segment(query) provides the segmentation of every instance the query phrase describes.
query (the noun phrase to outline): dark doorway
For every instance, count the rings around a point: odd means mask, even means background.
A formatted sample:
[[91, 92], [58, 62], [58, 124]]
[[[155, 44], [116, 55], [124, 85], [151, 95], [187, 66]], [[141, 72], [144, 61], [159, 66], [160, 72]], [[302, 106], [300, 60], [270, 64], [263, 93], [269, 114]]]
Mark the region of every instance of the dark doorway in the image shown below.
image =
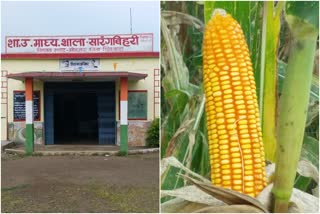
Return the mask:
[[98, 131], [98, 126], [97, 95], [94, 93], [80, 93], [71, 92], [67, 93], [59, 93], [54, 95], [54, 113], [55, 117], [54, 122], [54, 134], [55, 144], [99, 144]]
[[116, 131], [115, 108], [115, 82], [46, 82], [44, 85], [44, 113], [45, 145], [61, 144], [87, 144], [114, 145], [116, 142]]

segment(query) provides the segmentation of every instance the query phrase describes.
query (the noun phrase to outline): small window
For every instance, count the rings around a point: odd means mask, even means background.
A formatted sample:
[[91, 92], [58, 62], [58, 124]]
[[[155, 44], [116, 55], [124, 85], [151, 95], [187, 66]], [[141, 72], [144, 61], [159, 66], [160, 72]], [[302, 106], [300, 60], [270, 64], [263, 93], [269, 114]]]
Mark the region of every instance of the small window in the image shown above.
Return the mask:
[[131, 120], [147, 120], [147, 91], [136, 91], [132, 90], [131, 92], [129, 89], [128, 94], [128, 119]]

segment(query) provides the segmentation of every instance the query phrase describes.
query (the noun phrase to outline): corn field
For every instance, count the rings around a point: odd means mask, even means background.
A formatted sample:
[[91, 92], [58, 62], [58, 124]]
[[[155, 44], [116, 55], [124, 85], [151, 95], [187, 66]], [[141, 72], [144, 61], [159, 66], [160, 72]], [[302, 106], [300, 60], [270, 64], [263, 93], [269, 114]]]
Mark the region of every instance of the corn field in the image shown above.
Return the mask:
[[[318, 212], [319, 182], [319, 56], [319, 2], [270, 2], [235, 2], [213, 1], [211, 2], [161, 2], [161, 78], [162, 83], [161, 104], [161, 212]], [[238, 180], [228, 175], [235, 169], [229, 161], [231, 156], [236, 158], [244, 154], [225, 153], [227, 160], [223, 161], [223, 155], [214, 152], [215, 144], [210, 142], [224, 142], [220, 135], [215, 135], [219, 130], [214, 128], [220, 124], [215, 116], [219, 113], [218, 99], [225, 101], [236, 95], [226, 98], [222, 97], [227, 89], [214, 91], [214, 85], [224, 77], [219, 70], [219, 79], [214, 76], [214, 66], [210, 67], [210, 50], [219, 53], [218, 46], [214, 47], [215, 42], [221, 44], [230, 42], [232, 36], [238, 37], [239, 33], [219, 34], [233, 28], [228, 24], [219, 29], [216, 21], [212, 26], [220, 30], [211, 30], [210, 34], [219, 36], [220, 40], [206, 41], [205, 33], [211, 26], [210, 21], [216, 9], [223, 10], [238, 23], [243, 32], [243, 40], [224, 52], [233, 55], [238, 59], [248, 51], [247, 65], [251, 64], [252, 76], [251, 89], [255, 88], [246, 99], [235, 101], [247, 108], [251, 99], [258, 104], [254, 114], [261, 112], [254, 117], [254, 125], [261, 122], [261, 130], [256, 133], [263, 147], [254, 157], [262, 155], [262, 161], [265, 166], [266, 182], [260, 192], [254, 193], [250, 190], [251, 180]], [[233, 183], [248, 185], [248, 190], [231, 188]], [[229, 63], [226, 69], [230, 73], [239, 71]], [[232, 88], [237, 87], [236, 81], [232, 76], [230, 84]], [[210, 101], [209, 92], [221, 97]], [[213, 167], [217, 160], [228, 166]], [[226, 174], [225, 178], [219, 174], [223, 169]], [[230, 121], [231, 125], [238, 119], [232, 117]], [[232, 139], [228, 138], [224, 141], [231, 145]], [[256, 172], [252, 163], [253, 173], [256, 177]], [[242, 78], [239, 84], [246, 84]], [[242, 172], [243, 179], [248, 172]], [[230, 118], [224, 118], [221, 123]], [[236, 108], [236, 115], [240, 114]], [[244, 167], [244, 160], [240, 165]], [[227, 177], [232, 179], [229, 183]], [[270, 200], [273, 196], [275, 201]], [[254, 188], [259, 184], [255, 183]], [[222, 130], [222, 134], [227, 132]]]

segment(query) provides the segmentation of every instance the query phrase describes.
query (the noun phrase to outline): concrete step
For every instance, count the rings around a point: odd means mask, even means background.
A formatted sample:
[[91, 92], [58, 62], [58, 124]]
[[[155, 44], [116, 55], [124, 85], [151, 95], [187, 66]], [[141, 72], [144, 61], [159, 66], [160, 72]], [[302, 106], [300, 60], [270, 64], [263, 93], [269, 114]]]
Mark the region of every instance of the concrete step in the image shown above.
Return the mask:
[[[120, 154], [119, 151], [103, 151], [99, 150], [93, 151], [94, 150], [80, 151], [66, 151], [60, 150], [62, 151], [34, 151], [33, 155], [50, 156], [69, 155], [78, 155], [91, 156], [96, 155], [101, 156], [110, 155], [118, 155]], [[128, 151], [128, 155], [141, 154], [143, 154], [155, 152], [159, 152], [159, 148], [145, 148], [143, 149], [133, 149]], [[5, 151], [6, 153], [17, 154], [25, 154], [25, 151], [22, 149], [7, 148]]]
[[16, 144], [14, 142], [10, 141], [1, 141], [1, 151], [2, 153], [5, 149], [14, 147]]

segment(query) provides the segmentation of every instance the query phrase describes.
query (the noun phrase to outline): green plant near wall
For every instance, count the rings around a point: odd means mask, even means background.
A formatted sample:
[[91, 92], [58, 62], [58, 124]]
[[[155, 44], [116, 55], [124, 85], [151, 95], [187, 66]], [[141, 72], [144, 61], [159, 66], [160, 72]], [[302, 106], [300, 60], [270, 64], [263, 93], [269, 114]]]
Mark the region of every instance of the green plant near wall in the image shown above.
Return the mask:
[[148, 147], [159, 147], [159, 118], [157, 118], [153, 120], [150, 126], [147, 131], [147, 133], [146, 142]]

